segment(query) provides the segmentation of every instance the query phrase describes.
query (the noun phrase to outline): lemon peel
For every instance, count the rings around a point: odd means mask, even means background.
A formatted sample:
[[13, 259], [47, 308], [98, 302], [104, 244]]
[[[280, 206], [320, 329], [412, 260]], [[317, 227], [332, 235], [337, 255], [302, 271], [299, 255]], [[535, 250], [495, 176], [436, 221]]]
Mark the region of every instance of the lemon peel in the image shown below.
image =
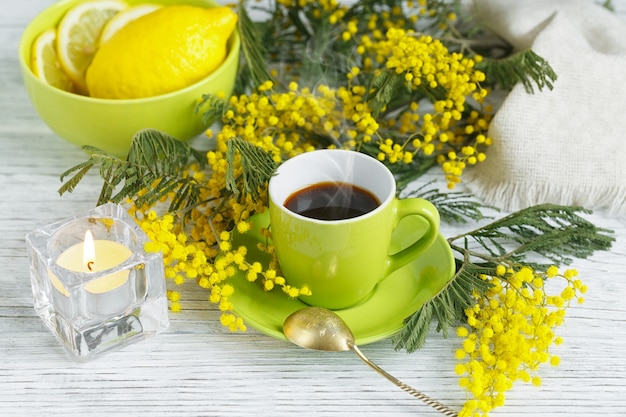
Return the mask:
[[93, 97], [116, 99], [125, 99], [149, 97], [163, 94], [184, 88], [198, 82], [219, 67], [225, 59], [227, 52], [227, 42], [236, 25], [237, 15], [233, 10], [226, 6], [207, 8], [184, 5], [169, 5], [133, 20], [123, 27], [99, 48], [86, 74], [86, 81], [89, 93]]
[[163, 5], [146, 3], [147, 4], [142, 4], [131, 6], [121, 11], [111, 18], [105, 25], [102, 30], [98, 43], [99, 46], [107, 41], [120, 29], [130, 22], [142, 16], [150, 13], [162, 7]]

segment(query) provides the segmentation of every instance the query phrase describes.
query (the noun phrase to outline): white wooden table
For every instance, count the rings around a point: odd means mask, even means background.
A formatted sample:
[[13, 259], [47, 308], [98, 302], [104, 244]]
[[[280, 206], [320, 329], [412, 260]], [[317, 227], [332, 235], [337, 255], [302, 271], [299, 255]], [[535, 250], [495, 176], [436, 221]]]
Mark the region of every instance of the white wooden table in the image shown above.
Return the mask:
[[[59, 173], [85, 159], [82, 151], [56, 137], [37, 117], [22, 86], [17, 57], [18, 38], [29, 19], [53, 0], [1, 1], [0, 32], [0, 207], [0, 415], [5, 416], [247, 416], [422, 416], [438, 414], [380, 377], [349, 352], [336, 354], [307, 351], [249, 329], [245, 334], [231, 334], [219, 324], [219, 313], [205, 301], [206, 295], [193, 286], [183, 292], [185, 311], [172, 315], [169, 331], [85, 364], [72, 363], [33, 310], [24, 238], [27, 231], [93, 207], [100, 186], [93, 175], [71, 195], [58, 197]], [[571, 308], [561, 333], [565, 342], [554, 351], [563, 358], [560, 367], [542, 369], [543, 383], [540, 388], [519, 384], [508, 394], [507, 405], [492, 412], [492, 416], [595, 416], [614, 417], [626, 415], [626, 277], [623, 270], [626, 264], [626, 222], [596, 212], [591, 218], [597, 225], [615, 230], [617, 239], [612, 251], [575, 264], [589, 289], [585, 304]], [[444, 340], [433, 328], [425, 348], [411, 355], [394, 351], [389, 339], [362, 347], [364, 353], [394, 375], [458, 410], [465, 400], [454, 372], [456, 339]], [[626, 19], [626, 0], [613, 1], [619, 11]], [[456, 230], [445, 226], [443, 233], [450, 236]]]

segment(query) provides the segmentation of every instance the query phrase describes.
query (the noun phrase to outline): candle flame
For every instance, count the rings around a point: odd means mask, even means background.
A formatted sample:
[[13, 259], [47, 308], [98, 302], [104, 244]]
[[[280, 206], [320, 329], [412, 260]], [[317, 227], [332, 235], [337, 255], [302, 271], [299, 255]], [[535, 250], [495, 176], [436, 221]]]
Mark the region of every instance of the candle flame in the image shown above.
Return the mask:
[[85, 238], [83, 250], [83, 263], [89, 271], [92, 271], [92, 268], [95, 262], [95, 250], [93, 234], [90, 230], [87, 230], [85, 234]]

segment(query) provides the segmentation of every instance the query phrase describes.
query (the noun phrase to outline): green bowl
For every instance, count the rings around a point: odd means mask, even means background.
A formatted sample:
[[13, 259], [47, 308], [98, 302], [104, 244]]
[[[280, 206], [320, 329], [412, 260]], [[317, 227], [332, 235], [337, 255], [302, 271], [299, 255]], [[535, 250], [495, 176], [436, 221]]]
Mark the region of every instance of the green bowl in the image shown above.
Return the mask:
[[[195, 109], [202, 95], [224, 93], [227, 97], [232, 93], [238, 70], [240, 46], [240, 38], [237, 30], [230, 36], [228, 45], [229, 50], [224, 62], [219, 68], [202, 80], [186, 88], [173, 92], [148, 98], [120, 100], [93, 98], [67, 92], [48, 85], [35, 76], [30, 67], [31, 47], [37, 36], [47, 28], [55, 27], [68, 9], [85, 0], [63, 0], [47, 8], [34, 18], [25, 29], [21, 38], [19, 48], [19, 58], [24, 85], [35, 109], [47, 126], [59, 136], [69, 142], [80, 146], [91, 145], [123, 158], [127, 155], [134, 134], [145, 127], [161, 130], [180, 140], [188, 140], [202, 133], [207, 127], [202, 124], [202, 114], [196, 114]], [[218, 3], [212, 0], [149, 0], [150, 3], [169, 4], [186, 4], [207, 7], [216, 7]], [[146, 0], [127, 0], [128, 5], [146, 3]]]

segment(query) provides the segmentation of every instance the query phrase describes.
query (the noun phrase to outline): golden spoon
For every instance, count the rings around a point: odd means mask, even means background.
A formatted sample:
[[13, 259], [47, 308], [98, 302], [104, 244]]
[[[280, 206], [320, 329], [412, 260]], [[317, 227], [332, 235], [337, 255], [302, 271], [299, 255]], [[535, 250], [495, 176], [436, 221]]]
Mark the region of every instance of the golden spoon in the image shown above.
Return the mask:
[[332, 311], [318, 307], [305, 307], [291, 314], [284, 322], [283, 331], [288, 340], [299, 346], [310, 349], [325, 351], [345, 351], [352, 350], [361, 359], [378, 373], [408, 393], [421, 400], [443, 414], [452, 417], [458, 417], [457, 413], [438, 401], [400, 381], [369, 360], [360, 350], [357, 346], [352, 332], [343, 320]]

